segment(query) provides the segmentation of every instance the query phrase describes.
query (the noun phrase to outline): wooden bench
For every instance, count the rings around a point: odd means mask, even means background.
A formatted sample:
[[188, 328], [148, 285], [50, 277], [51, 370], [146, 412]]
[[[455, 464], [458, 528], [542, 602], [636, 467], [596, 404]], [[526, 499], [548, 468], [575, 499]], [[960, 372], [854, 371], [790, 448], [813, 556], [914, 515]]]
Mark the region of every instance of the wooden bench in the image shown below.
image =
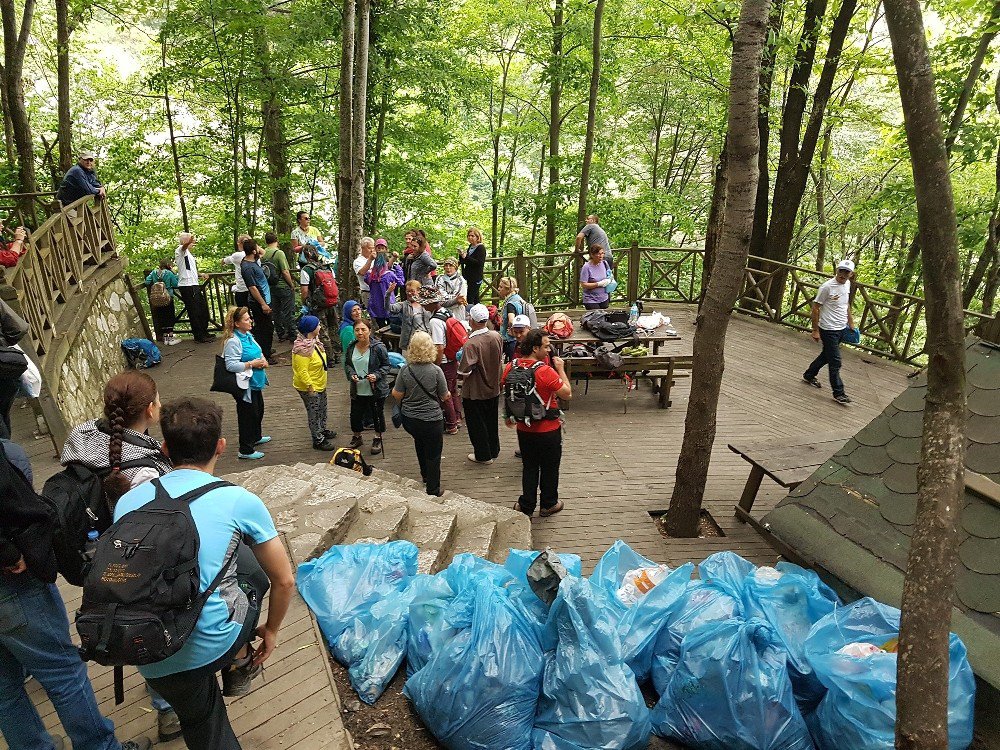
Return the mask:
[[783, 488], [794, 489], [839, 450], [854, 433], [823, 434], [793, 441], [770, 441], [743, 448], [729, 443], [728, 448], [738, 454], [751, 464], [751, 470], [739, 502], [735, 507], [735, 516], [739, 521], [756, 525], [750, 514], [764, 476], [768, 476]]
[[564, 357], [568, 377], [572, 380], [581, 376], [620, 374], [626, 373], [636, 378], [644, 378], [649, 380], [653, 387], [653, 392], [658, 394], [658, 403], [660, 408], [671, 407], [670, 392], [677, 379], [689, 377], [693, 358], [689, 355], [648, 355], [644, 356], [622, 356], [623, 366], [614, 371], [602, 365], [593, 357]]

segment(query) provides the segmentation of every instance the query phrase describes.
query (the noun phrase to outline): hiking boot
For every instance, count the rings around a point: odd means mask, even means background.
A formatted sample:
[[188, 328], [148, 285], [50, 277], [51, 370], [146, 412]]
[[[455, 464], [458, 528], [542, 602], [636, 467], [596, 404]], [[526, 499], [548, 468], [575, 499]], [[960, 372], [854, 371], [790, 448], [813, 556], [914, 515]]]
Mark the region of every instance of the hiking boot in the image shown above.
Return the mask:
[[822, 389], [822, 385], [820, 382], [815, 376], [811, 377], [803, 374], [802, 378], [803, 382], [812, 386], [818, 389]]
[[333, 439], [337, 436], [337, 432], [334, 430], [324, 430], [323, 433], [325, 438], [329, 440]]
[[121, 750], [150, 750], [152, 747], [152, 741], [148, 738], [143, 736], [121, 743]]
[[378, 455], [382, 453], [382, 438], [374, 438], [372, 442], [371, 451], [370, 449], [371, 455]]
[[324, 451], [332, 451], [336, 449], [336, 444], [329, 438], [325, 438], [324, 440], [319, 442], [313, 441], [312, 446], [314, 449]]
[[262, 665], [253, 665], [253, 653], [241, 659], [234, 661], [230, 668], [222, 672], [223, 697], [241, 697], [251, 692], [251, 680], [262, 672]]
[[846, 405], [852, 403], [852, 399], [845, 394], [835, 395], [833, 399], [842, 405]]
[[158, 712], [157, 722], [158, 728], [158, 738], [161, 743], [169, 742], [182, 736], [182, 732], [178, 717], [174, 710]]
[[359, 435], [354, 435], [351, 441], [348, 446], [348, 448], [354, 449], [362, 447], [364, 444], [363, 438]]
[[255, 451], [248, 454], [238, 453], [238, 459], [247, 460], [258, 460], [264, 458], [264, 453], [259, 451]]

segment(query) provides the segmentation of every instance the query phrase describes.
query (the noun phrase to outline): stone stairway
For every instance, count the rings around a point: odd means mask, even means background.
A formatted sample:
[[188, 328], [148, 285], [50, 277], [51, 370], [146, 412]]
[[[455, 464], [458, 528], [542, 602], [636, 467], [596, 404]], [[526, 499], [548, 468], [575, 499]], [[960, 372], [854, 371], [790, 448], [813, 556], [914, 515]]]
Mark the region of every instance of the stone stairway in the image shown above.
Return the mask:
[[300, 463], [293, 465], [264, 466], [222, 477], [257, 494], [272, 513], [278, 530], [286, 534], [296, 564], [318, 556], [334, 545], [361, 542], [381, 543], [401, 539], [413, 542], [419, 549], [418, 568], [420, 573], [435, 573], [447, 566], [455, 555], [466, 551], [502, 564], [510, 548], [531, 549], [530, 521], [523, 514], [448, 491], [441, 497], [428, 496], [418, 482], [377, 468], [368, 476], [325, 463], [312, 465]]

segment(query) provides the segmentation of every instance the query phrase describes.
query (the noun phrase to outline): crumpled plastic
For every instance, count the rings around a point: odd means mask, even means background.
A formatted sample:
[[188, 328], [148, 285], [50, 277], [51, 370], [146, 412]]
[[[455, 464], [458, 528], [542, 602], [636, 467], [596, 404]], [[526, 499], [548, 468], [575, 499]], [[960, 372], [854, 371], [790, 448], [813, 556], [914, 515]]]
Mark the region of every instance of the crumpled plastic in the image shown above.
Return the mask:
[[[894, 645], [899, 633], [900, 611], [867, 597], [837, 609], [813, 625], [804, 645], [804, 654], [816, 676], [828, 690], [810, 721], [817, 747], [821, 750], [893, 750], [896, 715], [896, 681], [897, 653], [884, 652], [858, 657], [837, 652], [847, 645], [869, 643], [881, 648], [886, 644]], [[975, 682], [964, 644], [955, 634], [951, 634], [949, 644], [949, 688], [948, 717], [950, 750], [964, 750], [972, 743]]]
[[[527, 571], [529, 567], [541, 553], [536, 550], [521, 550], [511, 548], [503, 567], [513, 574], [518, 581], [526, 585], [528, 584]], [[580, 556], [570, 553], [561, 553], [557, 553], [559, 560], [566, 569], [569, 575], [581, 577], [582, 564]]]
[[625, 663], [615, 621], [617, 609], [608, 598], [606, 593], [586, 579], [571, 576], [563, 579], [559, 585], [558, 594], [550, 610], [546, 630], [555, 641], [555, 650], [547, 653], [542, 689], [533, 734], [533, 750], [646, 750], [651, 730], [649, 712], [632, 671]]
[[417, 570], [417, 546], [405, 541], [395, 541], [384, 544], [336, 545], [318, 558], [301, 564], [298, 569], [297, 584], [300, 594], [313, 612], [335, 657], [349, 669], [351, 683], [361, 699], [370, 704], [379, 697], [399, 667], [406, 652], [409, 600], [404, 593]]
[[544, 662], [537, 626], [508, 590], [493, 585], [487, 576], [477, 576], [456, 597], [445, 616], [457, 632], [439, 649], [433, 652], [426, 664], [407, 680], [404, 691], [429, 729], [440, 742], [451, 750], [531, 750], [531, 733], [540, 691]]
[[[677, 740], [697, 750], [814, 750], [808, 729], [795, 701], [787, 672], [785, 652], [774, 629], [763, 620], [734, 617], [726, 621], [709, 623], [689, 632], [684, 639], [679, 659], [666, 688], [652, 713], [653, 729], [659, 735]], [[841, 748], [856, 749], [846, 742]]]
[[443, 646], [457, 631], [449, 625], [445, 617], [446, 612], [455, 596], [454, 592], [443, 576], [418, 575], [411, 583], [407, 592], [410, 597], [406, 660], [407, 675], [411, 676], [426, 664], [432, 654]]

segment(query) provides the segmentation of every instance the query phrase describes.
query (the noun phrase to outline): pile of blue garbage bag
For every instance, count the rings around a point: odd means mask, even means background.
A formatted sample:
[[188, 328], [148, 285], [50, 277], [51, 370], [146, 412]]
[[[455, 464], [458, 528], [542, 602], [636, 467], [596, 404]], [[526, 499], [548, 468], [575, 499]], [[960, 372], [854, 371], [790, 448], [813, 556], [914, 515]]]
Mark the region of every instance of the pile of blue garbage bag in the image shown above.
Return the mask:
[[[407, 541], [339, 546], [298, 567], [298, 590], [316, 616], [334, 657], [348, 668], [351, 683], [362, 701], [374, 704], [405, 660], [407, 679], [403, 690], [433, 735], [449, 750], [636, 750], [647, 747], [651, 732], [699, 750], [892, 750], [894, 737], [896, 653], [900, 611], [867, 598], [845, 606], [815, 573], [787, 562], [761, 568], [728, 551], [671, 570], [652, 562], [619, 540], [605, 553], [590, 576], [583, 578], [579, 556], [512, 549], [504, 566], [467, 554], [457, 555], [449, 567], [434, 576], [416, 573], [418, 549]], [[962, 750], [972, 744], [974, 679], [962, 642], [950, 636], [949, 749]]]

